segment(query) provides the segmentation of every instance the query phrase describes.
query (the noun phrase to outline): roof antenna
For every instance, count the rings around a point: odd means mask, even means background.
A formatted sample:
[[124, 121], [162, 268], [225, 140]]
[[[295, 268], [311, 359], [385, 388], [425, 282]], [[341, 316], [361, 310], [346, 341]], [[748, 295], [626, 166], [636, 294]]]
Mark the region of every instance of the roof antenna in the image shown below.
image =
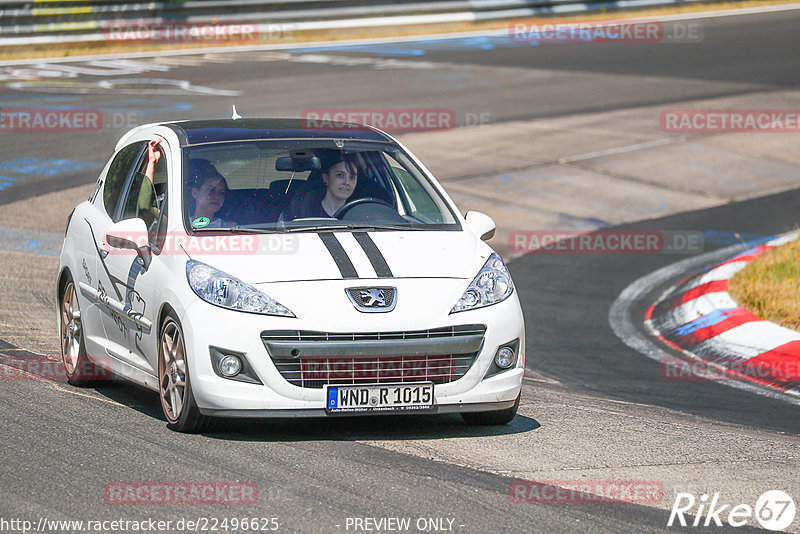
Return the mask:
[[242, 116], [237, 113], [235, 105], [236, 104], [232, 105], [232, 119], [235, 120], [243, 118]]

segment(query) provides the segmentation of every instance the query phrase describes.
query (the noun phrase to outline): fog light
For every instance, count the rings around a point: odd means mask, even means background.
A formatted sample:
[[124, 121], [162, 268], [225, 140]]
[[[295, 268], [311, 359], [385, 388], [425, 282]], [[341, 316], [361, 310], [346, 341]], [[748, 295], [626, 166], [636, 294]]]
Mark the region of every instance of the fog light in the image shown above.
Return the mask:
[[226, 377], [231, 377], [236, 376], [240, 372], [242, 368], [242, 364], [241, 360], [237, 357], [232, 355], [226, 355], [220, 360], [219, 365], [219, 369], [222, 374]]
[[495, 364], [502, 369], [509, 369], [514, 365], [516, 357], [515, 352], [512, 348], [505, 346], [500, 348], [497, 352], [495, 356]]

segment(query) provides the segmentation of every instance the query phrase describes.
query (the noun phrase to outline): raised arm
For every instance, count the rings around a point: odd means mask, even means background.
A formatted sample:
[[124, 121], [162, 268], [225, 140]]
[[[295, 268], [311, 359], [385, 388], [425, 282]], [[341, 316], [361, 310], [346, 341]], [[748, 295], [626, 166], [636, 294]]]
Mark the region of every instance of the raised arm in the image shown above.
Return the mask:
[[[144, 171], [145, 176], [147, 177], [152, 185], [154, 178], [154, 170], [157, 163], [160, 159], [162, 154], [158, 147], [163, 138], [149, 141], [147, 147], [147, 162]], [[141, 187], [140, 189], [138, 202], [139, 210], [151, 209], [152, 205], [154, 187]]]

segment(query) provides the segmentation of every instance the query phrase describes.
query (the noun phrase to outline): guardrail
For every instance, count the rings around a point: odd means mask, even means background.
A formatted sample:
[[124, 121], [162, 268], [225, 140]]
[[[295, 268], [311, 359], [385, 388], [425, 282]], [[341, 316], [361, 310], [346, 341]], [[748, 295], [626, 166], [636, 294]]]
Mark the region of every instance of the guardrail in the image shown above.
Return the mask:
[[51, 0], [0, 0], [0, 45], [14, 45], [103, 41], [105, 32], [109, 27], [168, 24], [223, 24], [232, 22], [258, 24], [260, 32], [273, 31], [277, 24], [287, 31], [420, 24], [440, 22], [464, 22], [543, 15], [571, 14], [606, 9], [620, 9], [703, 1], [697, 0], [443, 0], [425, 2], [417, 0], [228, 0], [175, 0], [135, 3], [125, 0], [59, 2]]

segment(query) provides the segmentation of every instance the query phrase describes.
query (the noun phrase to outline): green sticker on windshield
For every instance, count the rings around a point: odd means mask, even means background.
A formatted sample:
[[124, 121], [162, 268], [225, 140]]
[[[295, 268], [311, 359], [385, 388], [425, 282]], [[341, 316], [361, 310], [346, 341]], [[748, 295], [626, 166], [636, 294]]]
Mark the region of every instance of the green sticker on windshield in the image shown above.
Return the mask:
[[210, 223], [210, 219], [206, 217], [199, 217], [192, 222], [192, 227], [195, 228], [202, 228], [206, 226]]

